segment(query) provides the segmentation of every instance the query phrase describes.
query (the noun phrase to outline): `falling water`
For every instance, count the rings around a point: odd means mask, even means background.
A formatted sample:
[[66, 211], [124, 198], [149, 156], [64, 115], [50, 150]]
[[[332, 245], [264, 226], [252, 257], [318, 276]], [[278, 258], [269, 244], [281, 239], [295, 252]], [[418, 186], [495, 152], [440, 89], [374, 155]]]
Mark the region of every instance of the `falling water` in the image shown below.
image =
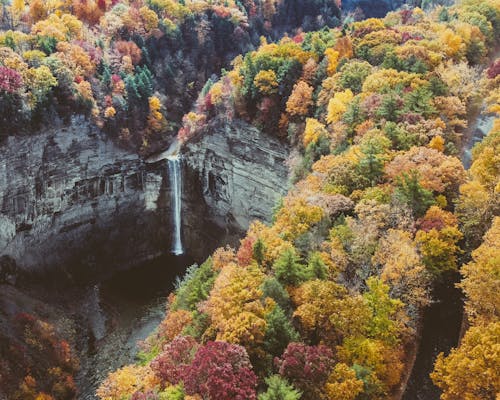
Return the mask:
[[181, 236], [181, 201], [182, 189], [181, 160], [179, 155], [172, 155], [167, 158], [168, 162], [169, 175], [171, 191], [173, 227], [173, 240], [171, 252], [175, 255], [181, 255], [184, 253]]

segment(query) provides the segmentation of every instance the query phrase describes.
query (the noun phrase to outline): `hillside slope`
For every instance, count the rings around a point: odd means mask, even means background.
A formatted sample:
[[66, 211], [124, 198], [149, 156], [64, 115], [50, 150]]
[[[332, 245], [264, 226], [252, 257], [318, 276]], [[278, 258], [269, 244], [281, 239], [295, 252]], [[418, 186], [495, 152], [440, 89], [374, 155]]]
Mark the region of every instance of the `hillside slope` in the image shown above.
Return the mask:
[[[179, 139], [187, 143], [202, 134], [206, 124], [214, 118], [224, 118], [229, 125], [241, 118], [272, 134], [288, 139], [298, 152], [290, 160], [296, 183], [276, 209], [273, 224], [253, 223], [238, 249], [220, 248], [199, 268], [192, 267], [169, 300], [167, 317], [146, 344], [143, 362], [113, 372], [97, 392], [102, 399], [201, 398], [375, 399], [398, 398], [407, 375], [423, 309], [432, 301], [432, 287], [455, 276], [469, 244], [471, 229], [485, 230], [497, 209], [494, 185], [483, 188], [488, 198], [480, 212], [485, 221], [473, 219], [473, 202], [459, 197], [459, 185], [468, 185], [469, 178], [458, 158], [469, 116], [476, 113], [485, 97], [493, 112], [498, 112], [498, 73], [495, 64], [486, 71], [488, 52], [500, 39], [500, 7], [497, 2], [468, 0], [457, 7], [439, 8], [428, 15], [418, 9], [390, 13], [383, 19], [369, 19], [338, 29], [301, 34], [272, 45], [264, 41], [259, 49], [235, 60], [234, 69], [200, 93], [196, 108], [184, 117]], [[498, 179], [498, 161], [490, 152], [483, 168]], [[497, 392], [498, 371], [489, 378], [487, 394]], [[492, 329], [495, 346], [499, 343]]]

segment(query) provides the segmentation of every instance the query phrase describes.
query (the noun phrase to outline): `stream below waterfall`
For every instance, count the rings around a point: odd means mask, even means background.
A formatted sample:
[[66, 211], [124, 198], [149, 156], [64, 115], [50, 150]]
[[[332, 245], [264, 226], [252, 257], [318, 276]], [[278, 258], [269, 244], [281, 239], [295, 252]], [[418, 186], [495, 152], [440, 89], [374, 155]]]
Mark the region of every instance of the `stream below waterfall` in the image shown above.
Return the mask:
[[61, 312], [56, 322], [70, 321], [75, 328], [71, 340], [74, 345], [80, 366], [75, 378], [79, 400], [97, 400], [96, 390], [108, 373], [135, 361], [138, 350], [137, 342], [146, 338], [155, 330], [164, 317], [167, 297], [173, 289], [177, 277], [182, 277], [187, 267], [193, 263], [193, 259], [187, 255], [182, 256], [167, 255], [128, 270], [118, 271], [113, 274], [91, 282], [72, 284], [52, 281], [29, 288], [30, 293], [48, 305], [56, 305]]
[[133, 269], [117, 273], [110, 278], [91, 287], [89, 292], [90, 300], [82, 299], [81, 307], [88, 310], [88, 339], [79, 350], [79, 355], [81, 367], [76, 379], [80, 391], [79, 400], [96, 400], [95, 390], [106, 376], [110, 372], [122, 366], [133, 362], [138, 351], [137, 341], [143, 340], [153, 332], [164, 317], [167, 297], [174, 287], [175, 279], [183, 275], [187, 267], [192, 263], [192, 259], [185, 257], [166, 256], [159, 259]]
[[434, 303], [429, 306], [424, 312], [422, 323], [423, 328], [421, 332], [420, 342], [415, 363], [406, 389], [402, 400], [438, 400], [440, 396], [440, 391], [433, 383], [429, 375], [433, 370], [436, 357], [441, 352], [448, 354], [451, 348], [457, 346], [461, 327], [463, 301], [460, 290], [455, 287], [455, 283], [459, 281], [459, 275], [455, 275], [436, 285], [433, 292]]

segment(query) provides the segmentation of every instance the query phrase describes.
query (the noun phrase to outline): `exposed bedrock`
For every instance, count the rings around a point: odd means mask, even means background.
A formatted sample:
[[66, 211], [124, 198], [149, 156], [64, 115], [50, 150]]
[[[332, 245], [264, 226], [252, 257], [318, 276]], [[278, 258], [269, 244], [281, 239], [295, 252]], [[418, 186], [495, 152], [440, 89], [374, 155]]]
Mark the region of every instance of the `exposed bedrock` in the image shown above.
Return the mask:
[[79, 270], [93, 273], [104, 266], [112, 268], [153, 257], [161, 252], [163, 243], [167, 241], [167, 230], [156, 203], [162, 187], [162, 170], [149, 167], [136, 155], [119, 148], [102, 133], [82, 118], [76, 118], [69, 126], [56, 128], [28, 136], [11, 136], [0, 149], [0, 254], [12, 257], [20, 269], [27, 271], [43, 271], [53, 267], [63, 267], [74, 272], [81, 266]]
[[[12, 271], [46, 273], [50, 270], [66, 272], [72, 276], [92, 276], [137, 264], [170, 251], [172, 238], [171, 199], [167, 160], [161, 158], [155, 162], [146, 162], [137, 155], [119, 147], [103, 133], [82, 118], [75, 118], [69, 126], [56, 128], [28, 136], [11, 136], [0, 148], [0, 256], [4, 256], [5, 274], [11, 280]], [[269, 220], [276, 200], [287, 188], [286, 146], [245, 123], [237, 122], [229, 126], [216, 121], [210, 125], [199, 139], [187, 146], [183, 159], [182, 236], [186, 252], [200, 261], [228, 235], [243, 231], [254, 218]]]
[[219, 227], [229, 230], [244, 231], [254, 219], [269, 221], [272, 217], [272, 211], [280, 197], [288, 191], [288, 169], [286, 163], [288, 152], [287, 145], [275, 138], [263, 133], [256, 128], [242, 121], [236, 120], [227, 123], [222, 118], [212, 122], [198, 137], [187, 144], [184, 154], [187, 170], [194, 174], [199, 181], [203, 201], [210, 211], [208, 218]]

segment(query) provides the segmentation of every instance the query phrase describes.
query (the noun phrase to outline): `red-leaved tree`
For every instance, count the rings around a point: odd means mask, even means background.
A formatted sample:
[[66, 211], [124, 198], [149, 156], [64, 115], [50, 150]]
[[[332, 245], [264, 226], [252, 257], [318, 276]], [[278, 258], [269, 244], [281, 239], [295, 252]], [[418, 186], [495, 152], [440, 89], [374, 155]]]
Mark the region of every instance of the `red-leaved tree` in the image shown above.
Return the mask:
[[156, 394], [153, 390], [149, 390], [145, 392], [142, 392], [142, 391], [134, 393], [130, 399], [131, 400], [159, 400], [159, 397], [157, 393]]
[[240, 241], [240, 247], [237, 253], [238, 266], [248, 266], [252, 262], [253, 256], [253, 250], [256, 239], [252, 236], [248, 236]]
[[500, 76], [500, 59], [498, 59], [492, 63], [487, 70], [487, 75], [489, 79], [495, 79], [499, 74]]
[[22, 79], [20, 74], [16, 71], [12, 69], [2, 66], [0, 66], [0, 92], [4, 91], [8, 93], [12, 93], [19, 89], [22, 85]]
[[219, 341], [209, 342], [206, 345], [199, 348], [190, 366], [184, 370], [184, 384], [187, 393], [192, 395], [197, 394], [201, 395], [204, 399], [219, 400], [256, 400], [256, 392], [257, 378], [253, 371], [248, 355], [244, 347], [237, 345]]
[[304, 399], [315, 399], [320, 398], [320, 393], [326, 382], [334, 364], [333, 353], [329, 347], [323, 345], [313, 346], [309, 346], [302, 343], [290, 343], [285, 350], [281, 358], [276, 358], [275, 362], [279, 370], [280, 375], [286, 378], [302, 391]]
[[165, 346], [163, 350], [151, 363], [151, 367], [157, 376], [161, 379], [162, 383], [170, 382], [171, 384], [175, 384], [184, 379], [184, 372], [190, 365], [199, 346], [195, 339], [189, 336], [177, 336], [170, 343]]

